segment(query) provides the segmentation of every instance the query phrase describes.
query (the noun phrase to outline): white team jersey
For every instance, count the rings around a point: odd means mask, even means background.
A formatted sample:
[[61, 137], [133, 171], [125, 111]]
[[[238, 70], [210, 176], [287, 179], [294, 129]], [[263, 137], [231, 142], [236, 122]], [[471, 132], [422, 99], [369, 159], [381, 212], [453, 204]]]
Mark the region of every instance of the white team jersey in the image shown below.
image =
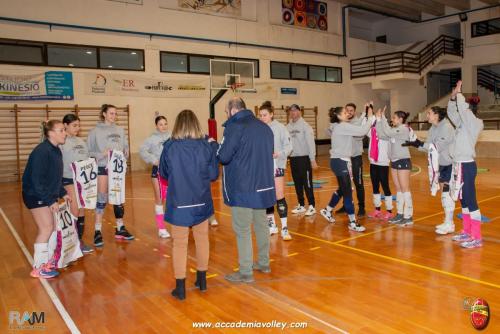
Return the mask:
[[79, 208], [92, 209], [96, 209], [97, 193], [97, 164], [95, 158], [90, 158], [88, 159], [71, 163], [71, 169], [73, 174], [73, 178], [78, 207]]
[[428, 170], [430, 185], [431, 195], [435, 197], [437, 192], [440, 188], [439, 181], [439, 154], [436, 145], [430, 143], [428, 151]]
[[108, 177], [108, 202], [113, 205], [119, 205], [125, 203], [125, 178], [127, 165], [125, 156], [124, 156], [123, 152], [116, 150], [109, 150], [109, 157], [107, 165]]
[[54, 255], [58, 268], [64, 268], [71, 262], [75, 261], [79, 258], [83, 256], [80, 246], [77, 230], [77, 218], [72, 215], [68, 205], [65, 203], [59, 206], [58, 212], [54, 214], [54, 216], [56, 223], [57, 243]]

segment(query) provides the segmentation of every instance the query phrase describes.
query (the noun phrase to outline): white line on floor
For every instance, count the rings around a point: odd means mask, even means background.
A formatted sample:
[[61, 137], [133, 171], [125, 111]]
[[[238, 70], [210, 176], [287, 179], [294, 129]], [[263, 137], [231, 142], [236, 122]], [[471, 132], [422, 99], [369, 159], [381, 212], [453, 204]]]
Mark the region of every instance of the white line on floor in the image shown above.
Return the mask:
[[[76, 334], [81, 333], [58, 297], [55, 292], [46, 280], [40, 277], [39, 280], [49, 296], [71, 333]], [[13, 236], [16, 240], [18, 244], [25, 256], [31, 267], [33, 264], [33, 259], [31, 255], [16, 231], [12, 225], [10, 221], [5, 214], [2, 208], [0, 208], [0, 213]]]

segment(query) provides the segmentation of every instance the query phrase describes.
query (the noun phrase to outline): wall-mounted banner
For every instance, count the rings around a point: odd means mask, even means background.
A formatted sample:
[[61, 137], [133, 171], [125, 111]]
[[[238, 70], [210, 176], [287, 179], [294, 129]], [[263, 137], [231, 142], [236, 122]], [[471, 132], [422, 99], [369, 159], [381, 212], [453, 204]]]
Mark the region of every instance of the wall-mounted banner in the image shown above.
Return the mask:
[[127, 3], [132, 4], [143, 5], [143, 0], [109, 0], [111, 1]]
[[0, 75], [0, 100], [74, 100], [72, 72], [58, 71], [48, 71], [48, 72], [26, 75]]
[[208, 79], [194, 79], [180, 80], [145, 78], [137, 76], [119, 74], [87, 73], [85, 76], [85, 93], [88, 95], [94, 95], [111, 96], [115, 95], [126, 96], [137, 96], [167, 98], [203, 98], [208, 96]]

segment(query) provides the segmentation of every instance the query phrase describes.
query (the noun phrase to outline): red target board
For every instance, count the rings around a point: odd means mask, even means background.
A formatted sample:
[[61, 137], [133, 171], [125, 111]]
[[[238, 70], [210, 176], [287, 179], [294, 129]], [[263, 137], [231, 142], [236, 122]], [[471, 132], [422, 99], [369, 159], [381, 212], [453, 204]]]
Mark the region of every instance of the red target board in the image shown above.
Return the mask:
[[282, 24], [291, 25], [326, 31], [328, 30], [327, 12], [327, 3], [325, 2], [313, 0], [282, 0]]

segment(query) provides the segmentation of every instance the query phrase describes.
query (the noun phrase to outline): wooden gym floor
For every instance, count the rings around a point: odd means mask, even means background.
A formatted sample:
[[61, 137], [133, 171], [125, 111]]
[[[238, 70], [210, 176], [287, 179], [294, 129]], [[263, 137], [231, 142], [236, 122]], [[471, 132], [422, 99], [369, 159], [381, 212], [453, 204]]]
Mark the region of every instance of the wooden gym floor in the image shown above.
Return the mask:
[[[207, 293], [201, 293], [193, 287], [195, 277], [194, 246], [191, 238], [187, 283], [187, 299], [181, 303], [169, 295], [174, 283], [171, 261], [172, 240], [159, 240], [156, 234], [149, 174], [145, 172], [132, 172], [127, 181], [126, 226], [138, 238], [131, 242], [116, 242], [113, 237], [113, 215], [111, 207], [106, 209], [104, 228], [105, 246], [62, 271], [60, 276], [48, 282], [80, 331], [84, 333], [236, 333], [281, 332], [281, 329], [194, 329], [193, 322], [262, 322], [308, 323], [305, 329], [286, 328], [286, 332], [317, 333], [474, 333], [468, 314], [462, 306], [465, 297], [483, 297], [489, 302], [492, 317], [485, 333], [498, 333], [500, 329], [500, 218], [500, 159], [478, 159], [478, 167], [490, 170], [479, 174], [477, 179], [478, 197], [482, 213], [492, 221], [483, 225], [484, 248], [465, 251], [452, 242], [450, 236], [437, 236], [433, 227], [442, 220], [440, 197], [429, 196], [425, 155], [414, 152], [414, 164], [418, 170], [412, 173], [412, 190], [415, 210], [413, 227], [400, 228], [362, 218], [368, 229], [364, 234], [347, 230], [345, 216], [338, 216], [336, 224], [329, 224], [318, 214], [311, 218], [290, 215], [288, 222], [294, 240], [286, 242], [276, 235], [271, 238], [271, 274], [255, 273], [256, 282], [252, 284], [231, 284], [223, 279], [223, 275], [237, 269], [236, 241], [231, 227], [230, 209], [222, 203], [220, 178], [212, 187], [219, 226], [210, 228], [210, 261]], [[9, 331], [8, 316], [9, 311], [45, 312], [45, 330], [49, 333], [65, 333], [69, 331], [40, 281], [29, 277], [30, 266], [7, 226], [7, 220], [11, 223], [31, 254], [36, 228], [28, 210], [22, 205], [19, 183], [0, 183], [0, 300], [0, 332], [22, 333], [18, 330]], [[321, 157], [314, 179], [329, 181], [315, 191], [318, 210], [326, 205], [336, 185], [326, 157]], [[91, 245], [93, 236], [93, 213], [88, 211], [85, 241]], [[297, 204], [293, 186], [286, 186], [287, 200], [290, 209]], [[367, 210], [371, 210], [371, 183], [365, 177]], [[368, 174], [368, 165], [365, 160], [364, 171]], [[456, 218], [457, 229], [461, 226]]]

